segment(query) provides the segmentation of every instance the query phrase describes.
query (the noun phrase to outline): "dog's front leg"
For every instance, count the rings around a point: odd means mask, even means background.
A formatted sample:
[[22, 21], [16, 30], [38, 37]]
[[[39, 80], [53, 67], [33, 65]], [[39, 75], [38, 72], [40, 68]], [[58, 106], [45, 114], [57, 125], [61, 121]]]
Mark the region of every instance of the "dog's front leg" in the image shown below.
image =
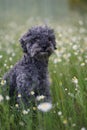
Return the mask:
[[52, 102], [50, 90], [49, 86], [43, 86], [41, 90], [39, 91], [39, 95], [37, 95], [36, 100], [37, 104], [37, 108], [42, 111], [45, 112], [49, 111], [52, 107]]

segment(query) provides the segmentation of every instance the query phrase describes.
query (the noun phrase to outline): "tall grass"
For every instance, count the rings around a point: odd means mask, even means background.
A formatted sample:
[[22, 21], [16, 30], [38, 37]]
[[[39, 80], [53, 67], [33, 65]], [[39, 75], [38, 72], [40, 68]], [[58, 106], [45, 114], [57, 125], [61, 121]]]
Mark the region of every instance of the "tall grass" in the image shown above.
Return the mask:
[[[51, 24], [55, 30], [56, 33], [57, 49], [53, 55], [50, 59], [49, 64], [49, 68], [51, 84], [51, 89], [53, 104], [53, 109], [46, 113], [41, 112], [34, 106], [30, 108], [19, 110], [18, 108], [18, 104], [13, 104], [15, 105], [10, 106], [10, 101], [8, 92], [4, 93], [3, 92], [3, 86], [5, 83], [2, 79], [3, 74], [11, 68], [22, 55], [22, 52], [20, 46], [18, 42], [21, 32], [22, 33], [28, 28], [35, 24], [34, 21], [31, 25], [31, 20], [29, 21], [28, 19], [28, 23], [27, 21], [24, 27], [21, 23], [21, 25], [18, 25], [14, 22], [10, 22], [7, 24], [2, 26], [2, 28], [0, 31], [0, 130], [33, 130], [86, 130], [87, 128], [87, 66], [87, 34], [86, 25], [83, 21], [79, 20], [72, 24], [67, 25], [59, 24], [60, 23]], [[38, 24], [42, 22], [40, 21], [39, 20]]]

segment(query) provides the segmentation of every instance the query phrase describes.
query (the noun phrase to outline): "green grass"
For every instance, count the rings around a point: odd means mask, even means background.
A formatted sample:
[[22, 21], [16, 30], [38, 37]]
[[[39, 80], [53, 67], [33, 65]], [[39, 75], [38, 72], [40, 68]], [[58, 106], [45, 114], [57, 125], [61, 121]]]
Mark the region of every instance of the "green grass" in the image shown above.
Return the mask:
[[[80, 20], [75, 21], [75, 23], [67, 25], [58, 23], [50, 24], [55, 30], [56, 33], [57, 49], [50, 59], [49, 64], [49, 69], [51, 80], [51, 90], [53, 103], [53, 107], [51, 111], [44, 113], [40, 112], [37, 108], [30, 107], [28, 111], [25, 108], [19, 111], [16, 103], [12, 106], [9, 105], [10, 100], [8, 100], [7, 95], [8, 97], [8, 92], [4, 93], [2, 92], [3, 88], [2, 75], [6, 72], [19, 60], [22, 55], [22, 52], [18, 40], [21, 34], [25, 32], [28, 28], [37, 23], [37, 24], [41, 24], [40, 20], [30, 23], [32, 22], [28, 20], [23, 27], [22, 23], [18, 25], [14, 22], [9, 22], [5, 25], [1, 25], [0, 36], [0, 130], [54, 130], [86, 130], [87, 128], [87, 37], [86, 22], [84, 25], [84, 22]], [[26, 110], [25, 112], [24, 114], [24, 110]]]

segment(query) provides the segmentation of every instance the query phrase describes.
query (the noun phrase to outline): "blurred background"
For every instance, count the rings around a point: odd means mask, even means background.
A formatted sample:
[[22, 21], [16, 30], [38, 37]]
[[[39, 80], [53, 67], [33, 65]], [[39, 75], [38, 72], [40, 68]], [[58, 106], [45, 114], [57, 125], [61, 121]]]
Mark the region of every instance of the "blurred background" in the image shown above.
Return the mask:
[[45, 21], [51, 19], [49, 20], [53, 20], [54, 22], [58, 20], [58, 21], [62, 21], [65, 22], [62, 20], [66, 20], [73, 17], [73, 19], [76, 19], [79, 15], [82, 18], [86, 17], [87, 13], [87, 0], [0, 0], [0, 22], [6, 22], [10, 20], [13, 21], [20, 22], [24, 22], [29, 19], [32, 18], [39, 18]]

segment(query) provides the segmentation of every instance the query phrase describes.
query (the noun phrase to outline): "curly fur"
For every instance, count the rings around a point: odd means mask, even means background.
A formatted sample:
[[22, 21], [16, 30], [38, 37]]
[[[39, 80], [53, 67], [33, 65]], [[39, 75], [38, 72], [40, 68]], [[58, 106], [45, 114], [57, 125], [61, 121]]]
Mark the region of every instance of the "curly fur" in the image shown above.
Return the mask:
[[38, 27], [33, 27], [26, 33], [21, 37], [20, 42], [22, 48], [24, 53], [23, 58], [8, 72], [4, 75], [4, 80], [6, 80], [10, 87], [9, 92], [10, 97], [16, 96], [16, 102], [20, 104], [20, 99], [17, 95], [21, 94], [21, 98], [25, 105], [29, 105], [32, 99], [31, 91], [34, 91], [34, 95], [35, 99], [38, 95], [44, 95], [45, 97], [44, 101], [45, 99], [47, 102], [51, 102], [50, 88], [48, 87], [50, 86], [48, 72], [48, 63], [49, 57], [53, 52], [56, 47], [55, 37], [53, 29], [48, 28], [50, 27], [44, 26], [36, 26]]

